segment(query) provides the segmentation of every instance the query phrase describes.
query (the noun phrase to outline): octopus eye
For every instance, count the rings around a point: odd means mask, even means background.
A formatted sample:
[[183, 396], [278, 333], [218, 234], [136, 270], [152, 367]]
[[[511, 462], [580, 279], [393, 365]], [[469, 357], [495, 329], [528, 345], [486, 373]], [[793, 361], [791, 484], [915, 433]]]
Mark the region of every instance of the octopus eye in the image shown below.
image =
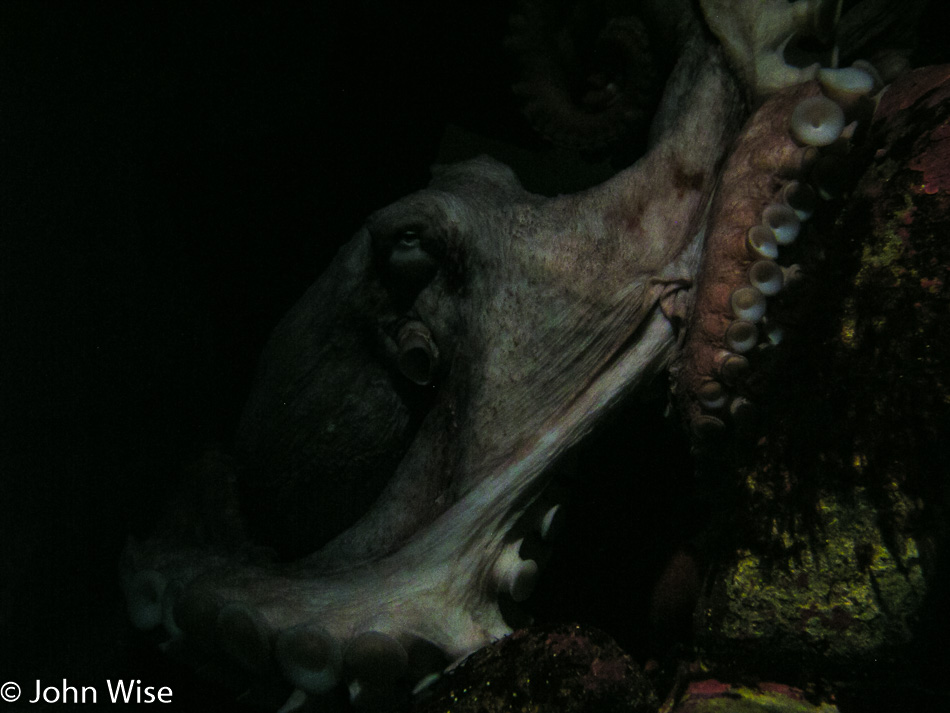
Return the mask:
[[397, 281], [414, 289], [420, 289], [431, 281], [438, 269], [437, 259], [426, 249], [421, 232], [415, 229], [406, 229], [399, 232], [394, 238], [388, 261], [388, 265], [390, 276]]
[[419, 234], [416, 230], [409, 229], [402, 232], [398, 237], [398, 241], [395, 246], [395, 249], [400, 249], [404, 250], [409, 249], [421, 249]]

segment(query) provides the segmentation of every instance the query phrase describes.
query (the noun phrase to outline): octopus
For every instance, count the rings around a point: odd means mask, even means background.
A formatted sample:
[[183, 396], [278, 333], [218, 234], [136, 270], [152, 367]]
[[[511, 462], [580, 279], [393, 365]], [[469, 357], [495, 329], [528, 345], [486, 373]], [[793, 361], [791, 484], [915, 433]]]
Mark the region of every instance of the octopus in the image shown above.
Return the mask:
[[[520, 605], [530, 597], [563, 521], [564, 493], [552, 485], [587, 437], [645, 388], [669, 375], [672, 407], [699, 451], [753, 426], [763, 376], [773, 372], [788, 333], [796, 329], [795, 299], [809, 283], [799, 264], [804, 226], [822, 204], [840, 194], [854, 150], [866, 131], [883, 89], [904, 67], [859, 61], [842, 68], [838, 57], [862, 51], [864, 15], [842, 17], [838, 3], [813, 0], [726, 3], [704, 0], [700, 10], [685, 2], [641, 9], [648, 23], [613, 22], [611, 33], [627, 27], [639, 39], [650, 26], [673, 40], [675, 60], [658, 99], [644, 156], [603, 183], [578, 193], [548, 197], [527, 192], [509, 167], [487, 156], [435, 169], [430, 186], [372, 214], [275, 330], [265, 351], [230, 454], [208, 454], [151, 538], [128, 542], [121, 568], [130, 619], [139, 630], [163, 632], [165, 650], [225, 663], [288, 697], [281, 710], [318, 709], [344, 692], [352, 707], [371, 710], [397, 707], [444, 669], [511, 633]], [[813, 38], [820, 51], [795, 65], [785, 61], [792, 47], [810, 48], [803, 38]]]

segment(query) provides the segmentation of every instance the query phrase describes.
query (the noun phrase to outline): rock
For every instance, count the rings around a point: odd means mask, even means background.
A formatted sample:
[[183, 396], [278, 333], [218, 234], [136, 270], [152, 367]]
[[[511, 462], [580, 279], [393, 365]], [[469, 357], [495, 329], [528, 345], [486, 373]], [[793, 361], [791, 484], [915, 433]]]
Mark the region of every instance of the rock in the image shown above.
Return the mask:
[[522, 711], [543, 711], [547, 713], [579, 713], [583, 711], [597, 711], [601, 713], [653, 713], [658, 705], [650, 684], [635, 662], [607, 635], [595, 629], [574, 624], [566, 624], [552, 627], [535, 626], [519, 630], [472, 655], [456, 668], [439, 679], [418, 698], [413, 713], [496, 713]]
[[763, 385], [761, 424], [751, 440], [703, 466], [703, 475], [720, 513], [710, 559], [718, 561], [695, 613], [698, 645], [705, 660], [722, 669], [799, 684], [828, 679], [842, 696], [856, 698], [866, 711], [929, 700], [948, 658], [938, 633], [947, 617], [934, 602], [947, 600], [948, 481], [944, 443], [950, 426], [950, 145], [950, 66], [913, 71], [891, 86], [883, 96], [863, 147], [842, 157], [842, 173], [859, 168], [844, 201], [826, 204], [809, 226], [800, 261], [806, 281], [795, 302], [785, 306], [797, 325], [775, 359], [773, 377]]
[[827, 703], [813, 704], [808, 701], [801, 690], [780, 684], [770, 683], [761, 683], [755, 686], [736, 686], [710, 679], [691, 683], [682, 697], [672, 710], [672, 713], [837, 713], [837, 707]]

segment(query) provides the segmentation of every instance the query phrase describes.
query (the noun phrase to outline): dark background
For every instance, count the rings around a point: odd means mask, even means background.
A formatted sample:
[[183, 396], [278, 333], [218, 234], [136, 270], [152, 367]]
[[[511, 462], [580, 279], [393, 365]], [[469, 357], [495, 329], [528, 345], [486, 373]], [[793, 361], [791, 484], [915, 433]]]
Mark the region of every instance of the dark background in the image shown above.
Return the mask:
[[261, 349], [272, 327], [370, 211], [425, 184], [448, 118], [481, 117], [508, 91], [496, 70], [505, 17], [476, 4], [414, 3], [412, 13], [389, 2], [297, 3], [254, 7], [225, 2], [24, 2], [0, 3], [0, 523], [0, 679], [103, 685], [106, 677], [131, 676], [124, 610], [117, 580], [117, 561], [129, 532], [144, 533], [181, 469], [209, 442], [228, 442]]
[[[288, 3], [247, 6], [226, 2], [45, 2], [0, 2], [0, 542], [0, 682], [14, 680], [30, 692], [36, 680], [102, 687], [106, 678], [143, 678], [148, 683], [173, 686], [179, 706], [205, 707], [215, 700], [190, 691], [129, 632], [117, 576], [119, 556], [129, 533], [145, 536], [182, 471], [210, 442], [228, 444], [267, 334], [371, 211], [426, 184], [432, 162], [474, 156], [494, 141], [498, 157], [512, 150], [528, 157], [546, 149], [526, 126], [509, 92], [510, 62], [502, 47], [509, 9], [504, 4], [425, 2]], [[544, 181], [552, 172], [534, 167]]]
[[[117, 575], [118, 558], [129, 533], [144, 534], [182, 469], [208, 442], [228, 443], [266, 335], [368, 213], [425, 184], [431, 163], [494, 149], [495, 155], [539, 172], [534, 188], [556, 193], [590, 181], [588, 170], [542, 185], [551, 151], [529, 132], [510, 94], [510, 63], [502, 47], [508, 11], [503, 3], [393, 2], [303, 3], [251, 8], [228, 2], [5, 2], [0, 3], [0, 681], [15, 680], [29, 691], [34, 679], [102, 687], [106, 678], [150, 676], [154, 685], [180, 685], [158, 659], [150, 661], [128, 631]], [[658, 567], [671, 546], [649, 518], [678, 497], [674, 480], [640, 494], [644, 523], [620, 549], [595, 530], [605, 549], [588, 554], [588, 568], [624, 566], [637, 556]], [[606, 625], [629, 614], [644, 592], [629, 594], [624, 613], [593, 614], [584, 572], [574, 590], [549, 594], [542, 608]], [[595, 522], [629, 521], [624, 508], [639, 497], [610, 491], [595, 507]], [[643, 472], [669, 468], [661, 455], [642, 459]], [[222, 698], [187, 691], [196, 710]], [[663, 435], [659, 446], [683, 450], [675, 435]], [[605, 462], [630, 466], [605, 448]], [[945, 24], [932, 26], [936, 44]]]

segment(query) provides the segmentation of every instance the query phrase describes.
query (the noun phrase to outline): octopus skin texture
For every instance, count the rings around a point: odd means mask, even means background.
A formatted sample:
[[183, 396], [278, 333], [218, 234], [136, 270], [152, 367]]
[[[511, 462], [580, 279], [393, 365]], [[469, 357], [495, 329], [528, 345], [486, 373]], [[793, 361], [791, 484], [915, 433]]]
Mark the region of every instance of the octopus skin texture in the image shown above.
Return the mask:
[[756, 396], [755, 375], [782, 338], [784, 302], [796, 286], [795, 239], [816, 204], [836, 191], [836, 162], [873, 111], [878, 82], [864, 67], [814, 72], [750, 104], [758, 88], [741, 83], [718, 42], [685, 20], [680, 52], [660, 103], [645, 156], [600, 186], [553, 199], [528, 193], [509, 168], [487, 157], [435, 169], [431, 185], [371, 215], [322, 276], [277, 327], [267, 348], [237, 434], [234, 456], [213, 453], [195, 468], [186, 488], [152, 538], [128, 543], [121, 567], [130, 617], [138, 629], [165, 631], [165, 649], [241, 671], [288, 699], [281, 710], [320, 709], [342, 694], [358, 709], [396, 708], [428, 677], [511, 632], [512, 611], [530, 595], [560, 520], [561, 504], [545, 488], [582, 440], [630, 395], [672, 368], [674, 404], [698, 442], [747, 420]]

